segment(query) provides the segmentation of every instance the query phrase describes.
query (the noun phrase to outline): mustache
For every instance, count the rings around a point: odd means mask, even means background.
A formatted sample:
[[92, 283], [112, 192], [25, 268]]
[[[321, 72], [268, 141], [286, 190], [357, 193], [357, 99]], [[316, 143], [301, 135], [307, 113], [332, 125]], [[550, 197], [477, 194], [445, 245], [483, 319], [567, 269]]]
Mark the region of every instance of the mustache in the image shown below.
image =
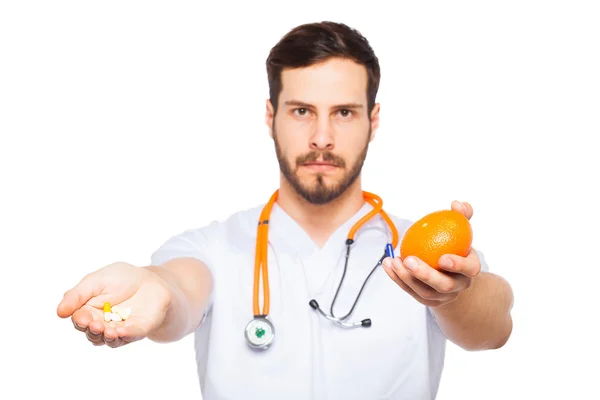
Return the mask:
[[296, 160], [296, 164], [299, 165], [310, 162], [315, 162], [321, 157], [323, 162], [330, 163], [338, 167], [345, 168], [345, 163], [344, 159], [328, 151], [324, 152], [311, 152], [307, 154], [298, 156]]

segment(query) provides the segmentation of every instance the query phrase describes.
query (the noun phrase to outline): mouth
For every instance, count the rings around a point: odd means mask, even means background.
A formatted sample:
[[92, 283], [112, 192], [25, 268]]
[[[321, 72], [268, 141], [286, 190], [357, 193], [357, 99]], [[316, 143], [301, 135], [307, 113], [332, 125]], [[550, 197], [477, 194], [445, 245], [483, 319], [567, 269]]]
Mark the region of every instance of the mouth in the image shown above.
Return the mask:
[[325, 172], [333, 170], [337, 168], [338, 168], [338, 166], [332, 163], [328, 162], [323, 162], [315, 161], [313, 162], [309, 162], [301, 164], [301, 166], [305, 167], [311, 170], [319, 172]]
[[334, 166], [337, 166], [334, 164], [329, 162], [319, 161], [314, 161], [312, 162], [307, 162], [301, 165], [309, 166], [316, 165]]

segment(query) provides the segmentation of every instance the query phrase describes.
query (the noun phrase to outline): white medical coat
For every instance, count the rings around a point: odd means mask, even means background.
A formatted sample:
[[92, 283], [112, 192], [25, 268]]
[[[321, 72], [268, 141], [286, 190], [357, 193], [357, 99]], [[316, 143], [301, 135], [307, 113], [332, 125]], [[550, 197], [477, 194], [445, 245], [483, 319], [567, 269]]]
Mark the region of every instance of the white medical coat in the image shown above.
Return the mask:
[[[179, 233], [168, 240], [152, 254], [151, 262], [155, 266], [177, 257], [194, 257], [205, 262], [212, 272], [215, 284], [211, 299], [201, 324], [194, 334], [197, 366], [203, 400], [234, 399], [238, 400], [378, 399], [427, 400], [435, 398], [443, 369], [446, 339], [428, 308], [415, 300], [390, 279], [381, 267], [371, 276], [350, 319], [355, 322], [370, 317], [373, 326], [365, 328], [344, 329], [325, 319], [309, 306], [310, 299], [316, 299], [322, 309], [328, 312], [343, 271], [347, 235], [353, 224], [373, 208], [367, 203], [359, 211], [334, 233], [322, 248], [318, 247], [294, 220], [275, 203], [270, 217], [268, 259], [271, 307], [270, 316], [275, 328], [274, 343], [264, 352], [249, 348], [244, 335], [245, 326], [252, 318], [254, 259], [256, 232], [259, 215], [264, 205], [235, 213], [226, 220]], [[342, 316], [348, 312], [363, 282], [384, 252], [391, 235], [384, 220], [376, 215], [356, 233], [344, 282], [334, 308], [335, 316]], [[388, 214], [398, 229], [400, 238], [413, 222]], [[489, 270], [480, 252], [483, 270]], [[260, 303], [262, 307], [262, 282]]]

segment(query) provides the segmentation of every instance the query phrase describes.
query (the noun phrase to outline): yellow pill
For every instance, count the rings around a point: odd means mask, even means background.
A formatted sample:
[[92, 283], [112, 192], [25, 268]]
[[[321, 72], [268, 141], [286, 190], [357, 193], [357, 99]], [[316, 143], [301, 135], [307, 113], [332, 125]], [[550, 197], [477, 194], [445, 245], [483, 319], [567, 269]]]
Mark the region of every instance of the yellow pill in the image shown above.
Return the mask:
[[111, 312], [110, 302], [109, 304], [109, 302], [105, 302], [104, 305], [104, 309], [103, 307], [104, 312]]

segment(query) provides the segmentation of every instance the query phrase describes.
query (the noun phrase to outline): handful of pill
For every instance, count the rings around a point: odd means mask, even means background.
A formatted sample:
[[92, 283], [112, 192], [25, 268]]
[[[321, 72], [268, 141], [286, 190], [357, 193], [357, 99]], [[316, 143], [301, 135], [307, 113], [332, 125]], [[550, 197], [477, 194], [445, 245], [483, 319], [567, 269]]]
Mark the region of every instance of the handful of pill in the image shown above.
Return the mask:
[[128, 308], [124, 308], [117, 306], [111, 307], [110, 303], [106, 302], [103, 307], [104, 315], [104, 320], [107, 322], [113, 321], [117, 322], [126, 320], [130, 316], [131, 312], [131, 308], [127, 307]]

